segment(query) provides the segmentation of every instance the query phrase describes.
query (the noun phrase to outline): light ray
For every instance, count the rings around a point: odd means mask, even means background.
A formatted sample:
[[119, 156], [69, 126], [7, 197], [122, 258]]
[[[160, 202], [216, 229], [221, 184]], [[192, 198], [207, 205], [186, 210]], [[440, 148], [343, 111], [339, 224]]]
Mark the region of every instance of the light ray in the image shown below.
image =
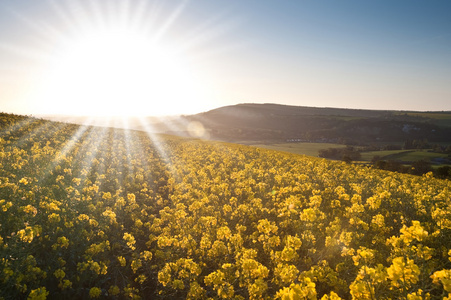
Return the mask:
[[[177, 118], [161, 117], [156, 117], [157, 122], [160, 126], [164, 126], [165, 130], [166, 129], [163, 133], [168, 132], [176, 132], [184, 129], [180, 127], [175, 123]], [[154, 128], [152, 125], [148, 124], [147, 128], [145, 128], [146, 132], [148, 130], [152, 130], [152, 132], [155, 132]], [[145, 119], [144, 122], [146, 121]]]
[[[74, 134], [66, 143], [62, 149], [60, 150], [58, 155], [61, 157], [62, 156], [66, 156], [75, 146], [79, 141], [84, 133], [88, 130], [88, 126], [80, 125], [78, 129]], [[56, 159], [55, 162], [56, 163], [57, 163]]]
[[[48, 136], [51, 136], [52, 134], [56, 134], [58, 130], [62, 128], [65, 125], [62, 123], [56, 123], [44, 122], [42, 125], [40, 120], [33, 118], [25, 118], [24, 120], [14, 124], [12, 128], [2, 130], [2, 134], [1, 135], [8, 136], [12, 136], [16, 135], [25, 128], [32, 129], [26, 134], [21, 134], [19, 139], [14, 142], [14, 146], [21, 148], [28, 140], [32, 136], [41, 132], [47, 132]], [[53, 131], [49, 131], [50, 128]]]
[[67, 156], [77, 145], [78, 143], [82, 138], [89, 127], [87, 126], [79, 126], [79, 127], [72, 137], [68, 140], [62, 148], [56, 152], [54, 157], [52, 158], [54, 159], [49, 162], [49, 164], [46, 169], [43, 173], [43, 177], [40, 179], [45, 181], [51, 174], [52, 171], [59, 165], [63, 158]]
[[130, 26], [135, 30], [141, 31], [145, 34], [147, 34], [148, 33], [142, 29], [144, 29], [144, 25], [149, 23], [153, 18], [149, 18], [151, 17], [145, 13], [149, 10], [148, 6], [149, 2], [144, 0], [140, 0], [136, 6], [135, 4], [135, 9], [130, 11]]
[[[131, 150], [131, 146], [130, 144], [131, 138], [130, 133], [128, 129], [123, 129], [123, 133], [125, 137], [124, 139], [127, 156], [126, 157], [127, 163], [126, 167], [127, 167], [129, 173], [132, 173], [132, 165], [130, 157]], [[124, 117], [124, 121], [125, 123], [125, 119]], [[122, 167], [124, 167], [123, 165]]]
[[187, 3], [187, 1], [185, 0], [180, 4], [178, 6], [172, 14], [167, 18], [165, 23], [161, 26], [155, 36], [156, 40], [160, 39], [167, 31], [170, 27], [177, 19], [184, 9]]
[[0, 43], [0, 49], [2, 49], [6, 51], [15, 55], [19, 55], [23, 58], [24, 58], [36, 61], [48, 61], [52, 59], [51, 55], [45, 51], [41, 51], [37, 49], [32, 49], [15, 44], [7, 43]]
[[212, 90], [199, 61], [207, 57], [202, 54], [203, 48], [216, 49], [222, 46], [206, 47], [208, 43], [230, 31], [236, 22], [225, 21], [224, 15], [210, 16], [204, 21], [199, 21], [188, 27], [182, 29], [179, 25], [186, 22], [185, 15], [189, 2], [185, 0], [175, 4], [161, 1], [111, 1], [79, 0], [65, 1], [47, 0], [46, 2], [54, 16], [43, 19], [44, 13], [32, 18], [15, 12], [16, 17], [31, 31], [32, 38], [39, 47], [28, 48], [13, 42], [0, 44], [0, 48], [17, 55], [31, 59], [35, 62], [34, 72], [29, 73], [28, 78], [31, 83], [27, 93], [22, 92], [16, 97], [22, 97], [21, 102], [38, 103], [28, 108], [39, 114], [114, 115], [174, 115], [184, 113], [195, 113], [204, 108], [211, 101], [210, 94]]
[[90, 130], [88, 132], [89, 135], [86, 139], [88, 142], [83, 146], [84, 148], [82, 152], [86, 153], [90, 152], [90, 155], [85, 157], [84, 160], [87, 164], [88, 172], [87, 176], [92, 170], [92, 165], [94, 158], [98, 158], [102, 155], [99, 148], [106, 134], [108, 127], [90, 127]]
[[163, 158], [163, 161], [169, 165], [172, 165], [162, 143], [160, 141], [160, 137], [156, 134], [154, 133], [150, 124], [141, 118], [138, 119], [141, 121], [141, 122], [142, 127], [146, 130], [144, 130], [152, 142], [159, 155]]
[[21, 127], [28, 126], [28, 124], [32, 123], [33, 121], [33, 119], [29, 118], [24, 118], [24, 120], [20, 121], [16, 123], [16, 122], [10, 125], [4, 127], [0, 132], [0, 138], [6, 137], [7, 135], [11, 135], [11, 131], [14, 131], [21, 128]]
[[99, 6], [98, 4], [99, 2], [95, 0], [91, 0], [87, 2], [90, 10], [90, 15], [92, 15], [94, 20], [94, 26], [99, 27], [105, 27], [105, 21], [103, 17], [102, 16], [102, 10]]
[[[188, 51], [194, 56], [202, 58], [204, 54], [210, 51], [215, 51], [219, 48], [224, 48], [215, 43], [215, 47], [204, 47], [208, 44], [232, 31], [234, 29], [242, 22], [235, 18], [226, 18], [225, 14], [222, 15], [216, 15], [211, 17], [199, 25], [188, 33], [180, 44], [181, 49], [178, 51]], [[195, 48], [196, 51], [189, 51]], [[230, 46], [225, 47], [229, 48]]]
[[48, 0], [49, 3], [51, 7], [52, 11], [54, 11], [59, 18], [60, 22], [62, 22], [64, 26], [63, 27], [63, 28], [67, 28], [70, 32], [77, 32], [78, 29], [79, 31], [79, 27], [77, 27], [77, 25], [73, 20], [73, 15], [71, 14], [72, 10], [64, 9], [62, 5], [54, 0]]
[[46, 22], [29, 18], [13, 10], [12, 14], [14, 17], [21, 21], [21, 23], [33, 31], [33, 39], [36, 40], [45, 42], [46, 41], [51, 41], [55, 36], [57, 32], [53, 27], [49, 26]]

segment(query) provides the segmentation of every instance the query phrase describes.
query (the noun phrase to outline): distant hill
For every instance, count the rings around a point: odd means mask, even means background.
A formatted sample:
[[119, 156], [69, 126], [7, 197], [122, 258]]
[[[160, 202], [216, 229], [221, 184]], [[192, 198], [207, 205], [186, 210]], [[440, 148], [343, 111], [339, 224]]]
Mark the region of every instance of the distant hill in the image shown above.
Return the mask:
[[140, 118], [131, 118], [125, 122], [121, 118], [91, 117], [42, 116], [47, 119], [82, 124], [135, 129], [149, 132], [198, 137], [209, 139], [249, 144], [305, 141], [314, 142], [326, 142], [358, 145], [376, 143], [401, 143], [407, 140], [426, 140], [432, 143], [451, 143], [451, 111], [433, 112], [351, 109], [335, 108], [325, 108], [271, 104], [239, 104], [222, 107], [194, 115], [176, 116], [168, 118], [149, 117], [144, 119]]
[[198, 114], [180, 117], [169, 122], [161, 122], [152, 126], [156, 131], [186, 136], [188, 124], [202, 124], [211, 139], [235, 142], [260, 142], [303, 141], [330, 142], [356, 144], [379, 142], [385, 142], [390, 143], [416, 139], [426, 140], [430, 142], [439, 143], [451, 142], [451, 112], [426, 112], [327, 108], [282, 105], [276, 104], [240, 104], [222, 107]]

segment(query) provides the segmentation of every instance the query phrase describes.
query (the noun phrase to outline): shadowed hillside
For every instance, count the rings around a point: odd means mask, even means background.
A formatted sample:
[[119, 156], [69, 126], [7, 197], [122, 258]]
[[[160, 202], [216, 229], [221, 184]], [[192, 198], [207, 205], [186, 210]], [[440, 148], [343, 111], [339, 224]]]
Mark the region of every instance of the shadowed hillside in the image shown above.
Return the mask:
[[240, 104], [219, 108], [193, 115], [165, 117], [129, 118], [128, 119], [104, 117], [42, 116], [47, 119], [81, 124], [134, 129], [157, 133], [164, 133], [183, 136], [193, 136], [202, 138], [232, 142], [245, 143], [314, 142], [326, 142], [357, 145], [372, 143], [402, 143], [407, 140], [426, 140], [433, 143], [451, 143], [451, 112], [428, 112], [373, 110], [330, 108], [322, 108], [273, 104]]
[[223, 107], [199, 114], [183, 117], [170, 123], [160, 124], [155, 128], [168, 133], [183, 134], [185, 130], [180, 124], [188, 124], [194, 121], [200, 122], [209, 134], [209, 138], [236, 142], [253, 141], [275, 142], [280, 141], [309, 141], [332, 142], [356, 144], [372, 142], [397, 142], [409, 139], [426, 139], [431, 142], [449, 142], [451, 134], [451, 112], [415, 112], [326, 108], [320, 108], [271, 104], [241, 104]]

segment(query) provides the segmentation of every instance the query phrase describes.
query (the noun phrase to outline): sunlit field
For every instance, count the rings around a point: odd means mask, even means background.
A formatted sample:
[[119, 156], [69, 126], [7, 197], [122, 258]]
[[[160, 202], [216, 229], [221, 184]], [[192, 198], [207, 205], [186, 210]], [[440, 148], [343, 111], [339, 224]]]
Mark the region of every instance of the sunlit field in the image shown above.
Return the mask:
[[0, 117], [0, 297], [6, 299], [351, 299], [441, 299], [451, 293], [451, 222], [450, 181], [434, 179], [430, 174], [421, 177], [388, 172], [315, 158], [251, 147], [164, 136], [153, 136], [141, 131], [72, 125], [4, 114]]

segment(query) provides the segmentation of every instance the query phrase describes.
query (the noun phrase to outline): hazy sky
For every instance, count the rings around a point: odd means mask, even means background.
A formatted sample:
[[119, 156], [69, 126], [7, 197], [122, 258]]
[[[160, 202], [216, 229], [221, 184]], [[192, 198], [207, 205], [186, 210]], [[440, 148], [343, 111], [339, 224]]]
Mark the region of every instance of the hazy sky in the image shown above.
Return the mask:
[[239, 103], [277, 103], [308, 106], [375, 109], [416, 110], [451, 110], [451, 1], [381, 0], [375, 1], [321, 0], [272, 1], [214, 0], [192, 1], [72, 0], [68, 1], [0, 0], [0, 111], [28, 114], [58, 113], [71, 114], [163, 114], [196, 113], [220, 106]]

